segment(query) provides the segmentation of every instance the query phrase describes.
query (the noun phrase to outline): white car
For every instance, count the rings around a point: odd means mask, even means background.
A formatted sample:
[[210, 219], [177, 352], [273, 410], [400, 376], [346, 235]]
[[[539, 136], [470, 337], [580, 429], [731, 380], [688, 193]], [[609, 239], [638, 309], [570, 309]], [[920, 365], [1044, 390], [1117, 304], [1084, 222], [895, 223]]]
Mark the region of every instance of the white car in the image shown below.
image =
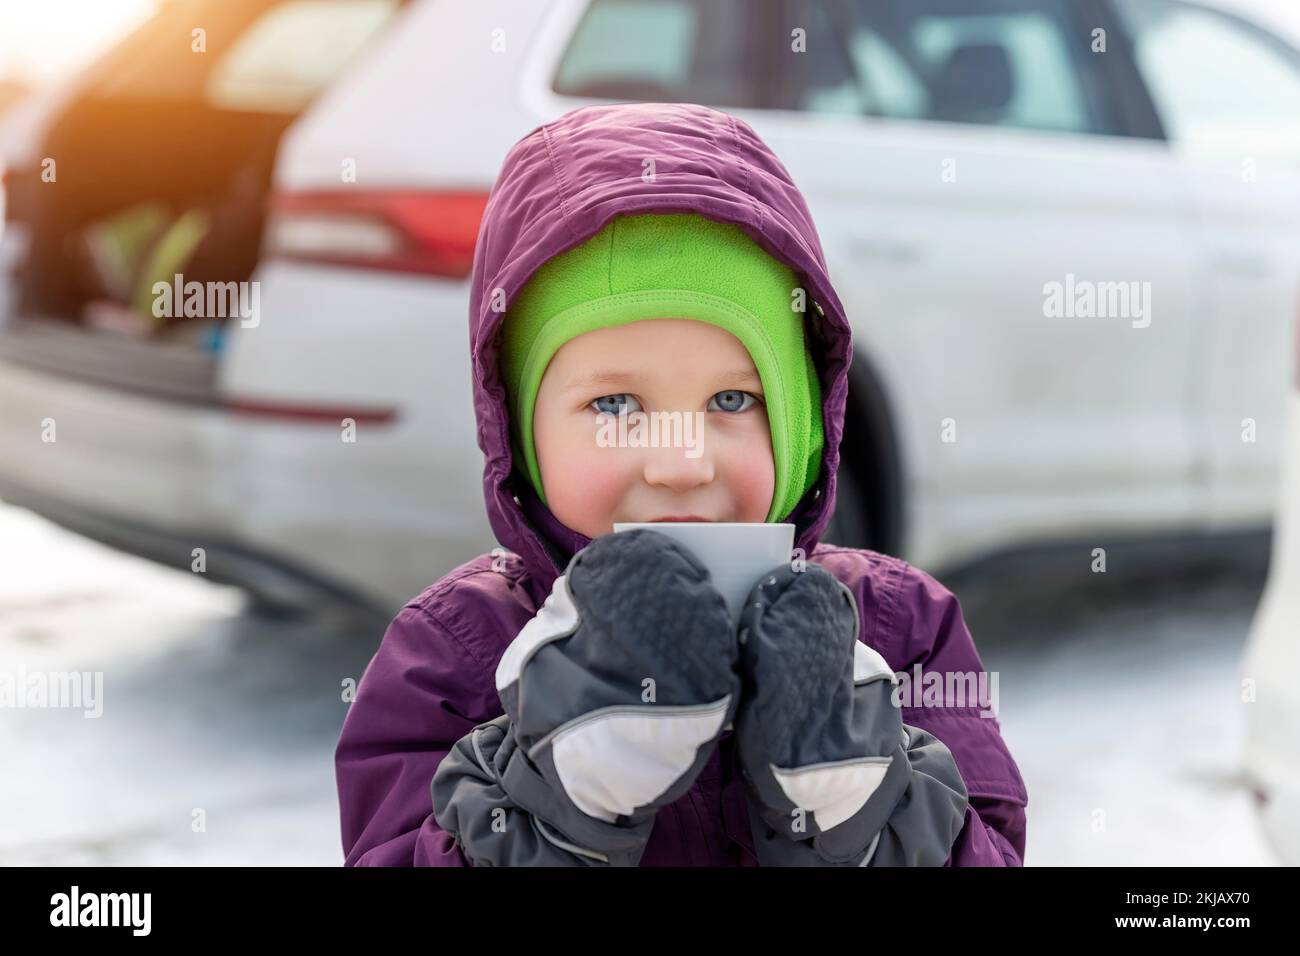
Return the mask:
[[[1300, 54], [1269, 32], [1221, 11], [1174, 0], [463, 0], [244, 0], [208, 3], [198, 12], [232, 19], [203, 58], [187, 53], [196, 11], [162, 13], [65, 96], [11, 127], [4, 141], [12, 193], [0, 269], [0, 496], [119, 545], [188, 568], [203, 547], [208, 571], [276, 599], [299, 600], [303, 583], [390, 611], [457, 563], [491, 548], [469, 382], [467, 282], [481, 208], [505, 153], [527, 131], [579, 105], [616, 99], [697, 101], [745, 118], [783, 159], [812, 207], [837, 289], [854, 322], [856, 346], [839, 505], [828, 539], [895, 553], [936, 572], [1006, 549], [1083, 538], [1091, 549], [1129, 536], [1268, 528], [1272, 515], [1292, 327], [1300, 286]], [[161, 195], [173, 211], [200, 206], [218, 226], [193, 271], [257, 283], [258, 315], [178, 324], [162, 339], [105, 332], [104, 289], [84, 281], [88, 224]], [[41, 182], [41, 162], [58, 159], [60, 185]]]

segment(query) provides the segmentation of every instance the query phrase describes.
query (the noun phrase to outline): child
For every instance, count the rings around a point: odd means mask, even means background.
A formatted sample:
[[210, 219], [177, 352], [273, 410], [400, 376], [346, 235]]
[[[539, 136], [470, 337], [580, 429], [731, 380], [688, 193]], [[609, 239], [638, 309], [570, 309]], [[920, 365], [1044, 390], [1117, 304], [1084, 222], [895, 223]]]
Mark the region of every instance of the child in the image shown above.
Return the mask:
[[[851, 349], [850, 324], [833, 289], [809, 212], [787, 171], [746, 123], [716, 110], [686, 103], [582, 107], [528, 133], [508, 154], [485, 211], [474, 262], [470, 310], [474, 395], [489, 521], [502, 548], [457, 567], [406, 605], [389, 626], [346, 718], [336, 755], [345, 865], [869, 865], [1022, 865], [1025, 843], [1026, 788], [985, 701], [956, 701], [948, 675], [985, 676], [955, 597], [929, 575], [892, 556], [819, 542], [833, 509]], [[612, 533], [613, 522], [674, 519], [795, 524], [793, 560], [756, 582], [738, 626], [695, 557], [653, 529]], [[596, 440], [613, 415], [673, 410], [702, 415], [698, 451]], [[916, 670], [946, 679], [943, 701], [900, 698], [901, 676]]]

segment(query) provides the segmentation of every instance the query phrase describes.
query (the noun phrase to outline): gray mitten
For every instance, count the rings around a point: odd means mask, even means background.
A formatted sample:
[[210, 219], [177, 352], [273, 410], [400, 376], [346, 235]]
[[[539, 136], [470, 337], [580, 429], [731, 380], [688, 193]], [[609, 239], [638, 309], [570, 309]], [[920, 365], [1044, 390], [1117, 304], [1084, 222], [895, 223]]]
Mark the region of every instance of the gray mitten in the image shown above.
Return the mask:
[[725, 727], [733, 720], [739, 700], [738, 650], [726, 603], [710, 582], [708, 571], [689, 551], [658, 531], [638, 529], [600, 536], [573, 557], [545, 602], [507, 649], [498, 666], [495, 682], [506, 714], [477, 728], [460, 741], [439, 765], [431, 787], [435, 816], [475, 865], [638, 865], [659, 808], [680, 798], [692, 785]]
[[752, 589], [738, 627], [744, 689], [736, 720], [738, 751], [745, 780], [756, 853], [762, 866], [943, 865], [964, 821], [968, 794], [950, 752], [935, 736], [903, 724], [892, 694], [897, 679], [881, 655], [859, 639], [859, 615], [852, 592], [824, 568], [809, 562], [802, 571], [787, 565], [772, 570]]

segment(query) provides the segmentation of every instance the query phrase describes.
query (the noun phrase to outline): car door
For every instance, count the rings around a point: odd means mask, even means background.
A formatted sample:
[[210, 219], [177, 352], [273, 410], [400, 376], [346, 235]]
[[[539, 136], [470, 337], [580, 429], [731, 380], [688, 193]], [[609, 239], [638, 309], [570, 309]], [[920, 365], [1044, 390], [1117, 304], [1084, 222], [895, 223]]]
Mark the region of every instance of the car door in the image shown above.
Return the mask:
[[1300, 53], [1268, 33], [1236, 17], [1200, 6], [1168, 0], [1125, 0], [1115, 5], [1191, 191], [1193, 212], [1189, 235], [1204, 294], [1197, 307], [1207, 316], [1206, 335], [1195, 352], [1200, 456], [1205, 466], [1199, 471], [1200, 511], [1214, 525], [1266, 522], [1273, 511], [1292, 358], [1292, 332], [1300, 300]]
[[[993, 546], [1066, 533], [1184, 523], [1192, 514], [1195, 441], [1191, 365], [1207, 319], [1196, 310], [1198, 280], [1187, 237], [1188, 197], [1173, 159], [1131, 83], [1130, 66], [1113, 46], [1094, 54], [1086, 9], [1071, 0], [795, 0], [786, 5], [788, 30], [804, 29], [808, 53], [775, 55], [786, 81], [774, 94], [777, 109], [755, 118], [755, 126], [787, 163], [813, 208], [840, 292], [854, 318], [858, 345], [879, 368], [900, 420], [909, 486], [909, 554], [917, 561], [954, 559]], [[1142, 296], [1119, 303], [1117, 283]]]

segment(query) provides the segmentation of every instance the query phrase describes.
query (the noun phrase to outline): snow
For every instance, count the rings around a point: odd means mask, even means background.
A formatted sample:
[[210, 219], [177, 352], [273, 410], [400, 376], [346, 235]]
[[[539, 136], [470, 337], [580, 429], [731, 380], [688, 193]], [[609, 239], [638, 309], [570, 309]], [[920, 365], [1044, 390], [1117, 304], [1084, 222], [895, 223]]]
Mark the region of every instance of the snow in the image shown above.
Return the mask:
[[1078, 585], [1014, 639], [986, 645], [972, 624], [986, 669], [1000, 671], [1000, 721], [1005, 741], [1019, 765], [1028, 791], [1026, 865], [1199, 866], [1277, 864], [1238, 766], [1245, 726], [1240, 661], [1262, 580], [1232, 573], [1170, 580], [1137, 576], [1130, 582], [1111, 582], [1089, 595], [1090, 583]]
[[380, 635], [321, 628], [317, 622], [263, 621], [245, 614], [242, 592], [115, 552], [64, 531], [24, 511], [0, 504], [0, 671], [100, 671], [103, 675], [103, 715], [85, 718], [81, 710], [31, 707], [0, 710], [0, 751], [6, 755], [5, 785], [0, 793], [0, 861], [15, 865], [293, 864], [338, 865], [342, 859], [332, 753], [347, 708], [340, 691], [345, 677], [359, 678]]

